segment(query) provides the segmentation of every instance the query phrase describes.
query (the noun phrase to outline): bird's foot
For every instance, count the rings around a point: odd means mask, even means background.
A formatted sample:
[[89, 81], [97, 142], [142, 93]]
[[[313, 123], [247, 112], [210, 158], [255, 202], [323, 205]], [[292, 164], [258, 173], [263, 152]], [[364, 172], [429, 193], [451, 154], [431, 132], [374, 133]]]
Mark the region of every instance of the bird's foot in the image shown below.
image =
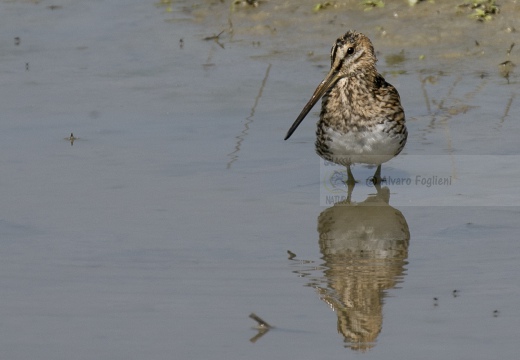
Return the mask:
[[353, 178], [351, 178], [349, 177], [345, 182], [345, 183], [347, 186], [351, 186], [353, 187], [358, 183], [360, 182], [358, 181]]
[[346, 182], [347, 186], [351, 187], [353, 188], [358, 181], [356, 181], [354, 177], [350, 168], [350, 166], [347, 166], [347, 180]]
[[371, 178], [372, 185], [381, 185], [382, 182], [386, 182], [386, 178], [382, 178], [381, 175], [381, 165], [379, 165], [376, 170], [376, 171], [372, 177]]
[[386, 177], [376, 176], [374, 176], [370, 178], [370, 181], [372, 185], [381, 185], [382, 183], [386, 183], [387, 180]]

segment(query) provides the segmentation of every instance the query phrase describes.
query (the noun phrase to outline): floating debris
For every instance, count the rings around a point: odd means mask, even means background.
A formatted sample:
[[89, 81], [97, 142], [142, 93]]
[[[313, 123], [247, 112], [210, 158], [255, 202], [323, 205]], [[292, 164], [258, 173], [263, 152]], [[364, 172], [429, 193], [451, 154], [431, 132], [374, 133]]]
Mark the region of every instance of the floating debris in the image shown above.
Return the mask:
[[258, 324], [257, 328], [262, 329], [269, 329], [273, 328], [273, 327], [257, 315], [254, 313], [252, 313], [248, 316], [257, 322]]
[[63, 139], [69, 141], [70, 141], [71, 146], [73, 146], [75, 140], [77, 140], [80, 138], [75, 137], [72, 132], [71, 132], [70, 136]]
[[231, 11], [235, 11], [236, 7], [236, 6], [249, 7], [253, 7], [255, 8], [259, 6], [261, 1], [255, 0], [235, 0], [234, 2], [233, 0], [231, 7]]
[[254, 343], [264, 335], [271, 329], [274, 327], [270, 325], [254, 313], [250, 313], [249, 317], [255, 320], [258, 324], [259, 325], [254, 328], [259, 331], [258, 332], [255, 336], [250, 339], [250, 342]]
[[360, 3], [366, 8], [363, 10], [367, 11], [371, 10], [376, 7], [384, 7], [385, 5], [385, 3], [381, 0], [364, 0]]
[[513, 70], [516, 65], [512, 62], [509, 60], [506, 61], [499, 64], [499, 69], [500, 75], [506, 79], [509, 85], [509, 77]]
[[325, 3], [320, 3], [316, 4], [313, 8], [313, 12], [318, 12], [318, 11], [326, 9], [333, 6], [336, 6], [336, 3], [334, 2], [323, 2]]
[[213, 40], [218, 40], [221, 35], [226, 31], [224, 30], [222, 30], [219, 34], [215, 35], [215, 34], [211, 36], [208, 36], [204, 38], [202, 39], [206, 41]]
[[408, 0], [409, 5], [411, 6], [415, 6], [417, 3], [425, 1], [426, 0]]
[[[513, 70], [516, 65], [516, 64], [509, 60], [507, 60], [499, 64], [499, 69], [500, 75], [506, 79], [509, 85], [509, 77]], [[515, 43], [513, 42], [508, 49], [506, 53], [508, 58], [510, 57], [513, 47], [514, 49]]]
[[224, 49], [224, 45], [223, 44], [219, 42], [220, 38], [220, 37], [225, 31], [226, 30], [222, 30], [219, 34], [205, 37], [203, 40], [208, 41], [212, 40], [216, 42], [222, 49]]
[[474, 10], [474, 12], [468, 16], [471, 18], [481, 22], [488, 21], [492, 20], [492, 15], [497, 15], [500, 11], [498, 5], [496, 4], [496, 0], [474, 0], [470, 3], [465, 3], [458, 6], [461, 7], [468, 7]]

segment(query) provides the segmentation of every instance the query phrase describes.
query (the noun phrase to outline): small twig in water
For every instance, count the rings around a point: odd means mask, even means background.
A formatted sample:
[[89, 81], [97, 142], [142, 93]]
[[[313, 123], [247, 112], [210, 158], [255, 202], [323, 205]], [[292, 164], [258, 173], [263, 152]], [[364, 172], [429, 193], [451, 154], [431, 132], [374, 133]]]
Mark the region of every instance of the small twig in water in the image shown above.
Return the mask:
[[226, 30], [222, 30], [219, 34], [211, 36], [209, 36], [202, 39], [206, 41], [213, 40], [223, 49], [224, 49], [224, 45], [223, 44], [219, 42], [220, 38], [220, 37], [225, 31]]
[[265, 329], [269, 329], [273, 327], [270, 325], [254, 313], [252, 313], [248, 316], [257, 322], [258, 324], [258, 328]]
[[202, 39], [206, 41], [213, 40], [218, 40], [220, 36], [224, 33], [225, 30], [222, 30], [219, 34], [211, 36], [209, 36]]

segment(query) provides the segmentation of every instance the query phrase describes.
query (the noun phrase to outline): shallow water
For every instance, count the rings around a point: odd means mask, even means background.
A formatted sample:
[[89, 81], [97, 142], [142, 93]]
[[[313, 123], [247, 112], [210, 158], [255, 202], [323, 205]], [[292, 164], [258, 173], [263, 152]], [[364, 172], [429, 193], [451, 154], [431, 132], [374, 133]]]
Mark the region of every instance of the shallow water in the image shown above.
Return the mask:
[[[514, 36], [507, 27], [517, 24], [518, 4], [505, 4], [501, 15], [487, 24], [475, 23], [440, 0], [410, 8], [403, 2], [366, 12], [354, 2], [312, 13], [313, 2], [283, 3], [265, 2], [254, 8], [211, 2], [176, 2], [170, 10], [151, 1], [54, 2], [59, 8], [28, 1], [0, 1], [1, 39], [0, 66], [2, 118], [0, 122], [0, 275], [0, 343], [5, 359], [136, 358], [160, 359], [299, 358], [446, 358], [469, 359], [514, 358], [518, 349], [520, 271], [518, 163], [518, 77], [514, 71], [507, 81], [499, 72], [498, 64], [506, 60], [518, 62], [517, 48], [506, 54]], [[387, 180], [379, 194], [365, 181], [374, 171], [358, 165], [352, 170], [360, 183], [354, 188], [351, 205], [321, 206], [327, 191], [322, 164], [314, 152], [315, 108], [288, 142], [282, 137], [327, 70], [330, 43], [347, 28], [356, 28], [372, 38], [380, 59], [379, 69], [400, 92], [410, 133], [405, 152], [382, 167]], [[249, 313], [254, 312], [276, 327], [258, 337]], [[398, 54], [403, 48], [406, 59], [393, 58], [385, 62], [385, 55]], [[449, 185], [434, 184], [434, 178], [452, 177]], [[229, 28], [230, 19], [234, 32], [224, 31], [217, 40], [208, 38]], [[432, 179], [431, 187], [415, 179]], [[78, 140], [66, 141], [72, 131]]]

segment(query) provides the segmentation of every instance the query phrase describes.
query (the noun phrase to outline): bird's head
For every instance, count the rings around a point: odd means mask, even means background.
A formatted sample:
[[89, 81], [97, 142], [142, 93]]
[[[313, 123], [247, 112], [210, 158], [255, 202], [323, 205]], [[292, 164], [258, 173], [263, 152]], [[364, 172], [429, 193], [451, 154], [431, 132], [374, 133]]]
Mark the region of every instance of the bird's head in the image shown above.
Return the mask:
[[335, 74], [337, 78], [350, 76], [359, 72], [366, 71], [375, 67], [376, 59], [373, 46], [369, 38], [362, 34], [354, 31], [350, 31], [336, 40], [331, 49], [331, 73]]
[[375, 55], [373, 46], [369, 38], [363, 34], [353, 31], [348, 31], [346, 34], [336, 40], [331, 50], [331, 69], [323, 81], [319, 84], [311, 98], [304, 107], [300, 114], [286, 134], [285, 141], [290, 137], [318, 100], [342, 78], [350, 77], [365, 73], [371, 73], [375, 72], [375, 64], [377, 60]]

